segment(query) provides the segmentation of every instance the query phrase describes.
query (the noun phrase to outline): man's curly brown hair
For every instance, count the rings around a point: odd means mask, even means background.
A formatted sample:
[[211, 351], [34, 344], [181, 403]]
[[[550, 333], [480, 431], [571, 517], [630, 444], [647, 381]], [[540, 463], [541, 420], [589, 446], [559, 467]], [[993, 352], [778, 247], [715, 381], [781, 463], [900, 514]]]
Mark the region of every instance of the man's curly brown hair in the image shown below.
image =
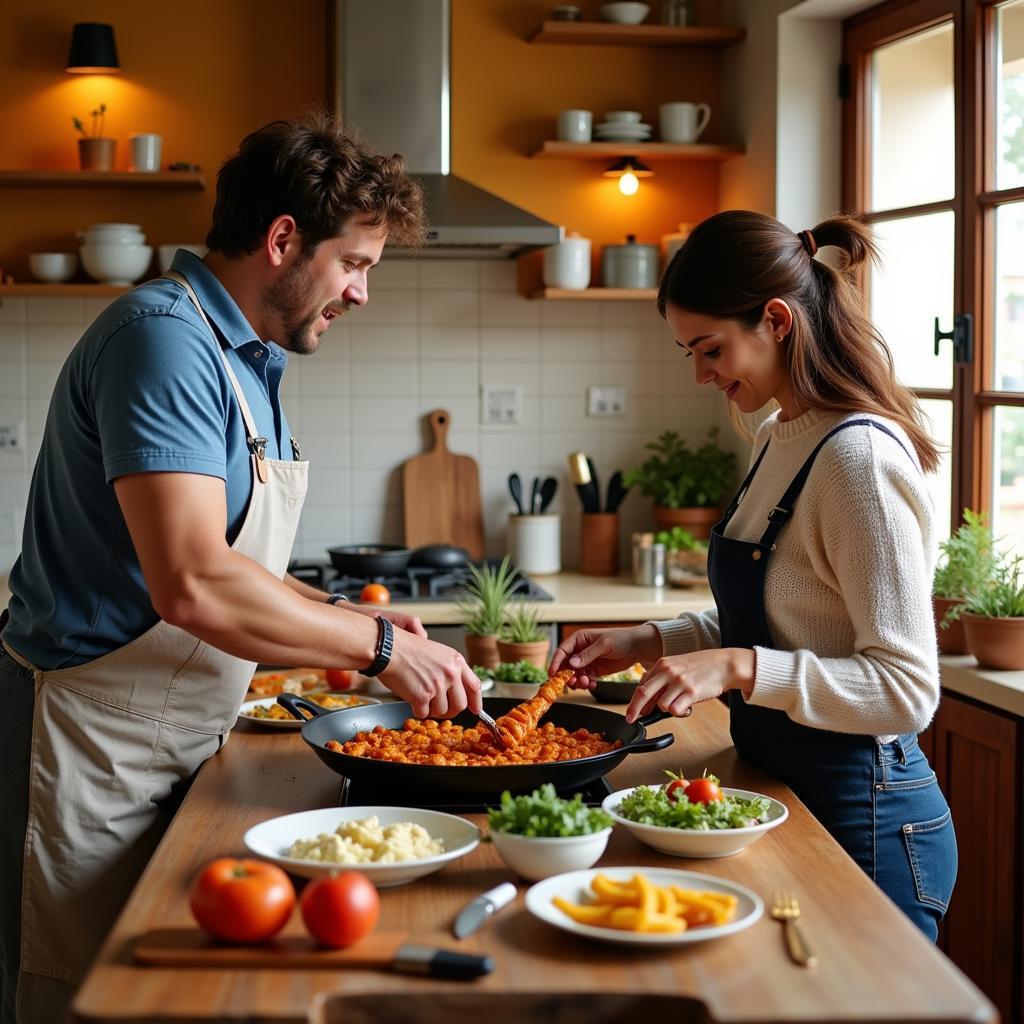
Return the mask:
[[219, 171], [212, 226], [205, 240], [208, 248], [229, 258], [238, 258], [256, 251], [274, 218], [291, 214], [302, 234], [307, 258], [326, 239], [338, 236], [354, 215], [374, 227], [385, 226], [390, 243], [412, 248], [422, 241], [425, 223], [421, 185], [406, 174], [402, 155], [380, 156], [343, 126], [339, 119], [318, 110], [293, 120], [276, 120], [244, 137], [236, 154], [227, 159]]

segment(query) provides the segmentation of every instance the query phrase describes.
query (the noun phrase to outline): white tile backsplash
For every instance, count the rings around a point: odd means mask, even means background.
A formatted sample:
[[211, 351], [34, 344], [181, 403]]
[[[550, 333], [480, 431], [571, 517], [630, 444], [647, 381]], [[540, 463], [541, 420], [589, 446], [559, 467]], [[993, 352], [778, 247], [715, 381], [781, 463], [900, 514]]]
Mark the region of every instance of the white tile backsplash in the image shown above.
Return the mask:
[[[517, 293], [514, 261], [385, 259], [370, 275], [370, 301], [331, 327], [315, 355], [292, 358], [281, 388], [289, 421], [311, 466], [310, 487], [295, 547], [296, 558], [324, 558], [327, 546], [359, 542], [401, 542], [403, 535], [401, 463], [433, 444], [425, 418], [435, 408], [450, 412], [449, 449], [479, 461], [488, 553], [503, 554], [510, 502], [506, 479], [513, 469], [521, 475], [526, 496], [535, 475], [556, 475], [560, 488], [550, 510], [562, 515], [563, 565], [578, 564], [579, 503], [568, 475], [566, 454], [579, 449], [591, 453], [604, 488], [612, 471], [637, 465], [645, 456], [644, 445], [664, 429], [677, 429], [699, 444], [711, 423], [729, 435], [727, 412], [719, 396], [696, 388], [692, 371], [651, 302], [527, 301]], [[25, 419], [29, 434], [26, 453], [0, 453], [0, 523], [20, 523], [51, 392], [61, 364], [88, 322], [105, 308], [102, 299], [16, 298], [0, 301], [0, 420]], [[481, 426], [480, 389], [486, 383], [523, 388], [523, 410], [519, 425]], [[626, 415], [594, 419], [586, 415], [586, 387], [610, 383], [627, 388]], [[623, 553], [630, 530], [649, 526], [649, 501], [632, 494], [622, 507]], [[19, 543], [0, 535], [0, 575], [10, 569]]]

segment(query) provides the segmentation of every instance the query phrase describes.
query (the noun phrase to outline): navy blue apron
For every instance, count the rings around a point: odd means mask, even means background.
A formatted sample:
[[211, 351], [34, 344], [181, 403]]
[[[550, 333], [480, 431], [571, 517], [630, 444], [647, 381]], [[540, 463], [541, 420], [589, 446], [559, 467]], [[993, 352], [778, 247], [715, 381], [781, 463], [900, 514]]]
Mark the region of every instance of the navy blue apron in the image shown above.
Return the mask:
[[[766, 622], [764, 586], [767, 569], [779, 535], [789, 520], [819, 451], [837, 431], [864, 424], [888, 434], [904, 447], [898, 437], [883, 425], [865, 417], [840, 423], [817, 444], [768, 516], [768, 524], [759, 541], [749, 542], [727, 537], [723, 534], [765, 456], [770, 440], [765, 445], [722, 518], [712, 529], [708, 560], [709, 583], [717, 605], [722, 647], [779, 649]], [[783, 711], [749, 704], [738, 689], [728, 692], [732, 739], [740, 756], [786, 782], [819, 818], [809, 779], [818, 778], [825, 763], [838, 767], [865, 752], [874, 752], [874, 736], [844, 734], [809, 727], [795, 722]]]

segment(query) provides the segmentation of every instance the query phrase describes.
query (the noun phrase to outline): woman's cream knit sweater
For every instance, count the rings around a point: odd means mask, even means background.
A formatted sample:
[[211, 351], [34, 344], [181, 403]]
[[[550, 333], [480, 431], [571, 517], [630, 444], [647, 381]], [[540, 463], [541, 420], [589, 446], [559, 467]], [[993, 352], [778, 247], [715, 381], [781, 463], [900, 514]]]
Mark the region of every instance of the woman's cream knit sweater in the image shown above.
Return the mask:
[[[757, 669], [750, 704], [782, 710], [797, 723], [828, 730], [885, 737], [924, 730], [940, 699], [937, 650], [931, 603], [935, 553], [932, 500], [909, 439], [895, 423], [872, 416], [899, 436], [906, 450], [882, 430], [862, 425], [847, 427], [822, 447], [768, 564], [764, 590], [765, 615], [775, 646], [755, 648]], [[767, 516], [821, 438], [840, 422], [865, 415], [812, 411], [782, 423], [774, 413], [759, 428], [752, 451], [752, 462], [770, 437], [769, 449], [725, 533], [729, 538], [758, 541], [767, 525]], [[666, 656], [721, 646], [717, 609], [658, 623]]]

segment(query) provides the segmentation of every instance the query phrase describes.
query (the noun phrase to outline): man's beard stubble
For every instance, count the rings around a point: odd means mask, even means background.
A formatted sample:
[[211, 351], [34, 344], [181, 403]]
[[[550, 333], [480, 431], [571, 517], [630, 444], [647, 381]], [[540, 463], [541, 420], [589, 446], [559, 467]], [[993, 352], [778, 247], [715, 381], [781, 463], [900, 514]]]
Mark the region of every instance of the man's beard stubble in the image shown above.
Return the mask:
[[[272, 285], [265, 294], [263, 301], [264, 308], [277, 314], [281, 321], [283, 336], [278, 343], [288, 351], [301, 355], [311, 354], [319, 348], [320, 338], [312, 329], [326, 307], [337, 308], [337, 304], [331, 302], [310, 312], [309, 306], [315, 289], [304, 260], [291, 267], [283, 277]], [[345, 302], [337, 316], [348, 311], [350, 304]]]

